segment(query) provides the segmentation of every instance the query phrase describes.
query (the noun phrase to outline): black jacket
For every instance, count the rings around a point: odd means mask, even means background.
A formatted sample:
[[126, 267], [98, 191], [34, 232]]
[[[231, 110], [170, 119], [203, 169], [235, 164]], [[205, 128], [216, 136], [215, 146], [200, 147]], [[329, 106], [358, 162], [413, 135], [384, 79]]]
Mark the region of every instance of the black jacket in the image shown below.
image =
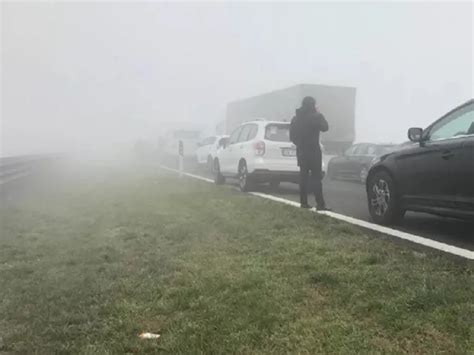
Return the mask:
[[323, 115], [314, 109], [306, 110], [303, 107], [296, 110], [296, 116], [292, 119], [290, 127], [290, 140], [296, 145], [297, 149], [298, 163], [300, 163], [302, 158], [311, 159], [317, 155], [321, 156], [320, 139], [320, 132], [325, 132], [329, 130], [328, 123]]

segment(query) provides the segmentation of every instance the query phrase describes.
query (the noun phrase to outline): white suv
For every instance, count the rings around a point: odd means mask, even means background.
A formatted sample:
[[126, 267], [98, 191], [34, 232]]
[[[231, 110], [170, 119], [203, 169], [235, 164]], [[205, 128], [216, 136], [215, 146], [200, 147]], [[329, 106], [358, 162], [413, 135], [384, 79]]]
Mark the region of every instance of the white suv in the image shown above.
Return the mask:
[[288, 182], [299, 183], [299, 171], [296, 158], [296, 147], [290, 142], [289, 135], [290, 123], [275, 121], [256, 120], [251, 122], [246, 122], [233, 131], [225, 147], [218, 152], [214, 162], [214, 175], [216, 184], [223, 184], [226, 178], [238, 178], [240, 189], [247, 192], [254, 183], [264, 183], [269, 182], [274, 189], [282, 182]]

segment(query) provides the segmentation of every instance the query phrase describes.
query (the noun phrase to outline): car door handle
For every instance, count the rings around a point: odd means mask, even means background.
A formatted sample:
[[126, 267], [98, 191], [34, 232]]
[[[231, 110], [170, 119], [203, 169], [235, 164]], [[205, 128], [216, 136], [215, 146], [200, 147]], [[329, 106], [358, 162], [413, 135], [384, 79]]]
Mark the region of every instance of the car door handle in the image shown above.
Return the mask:
[[450, 151], [443, 151], [441, 157], [445, 160], [447, 160], [453, 157], [454, 155], [454, 153]]

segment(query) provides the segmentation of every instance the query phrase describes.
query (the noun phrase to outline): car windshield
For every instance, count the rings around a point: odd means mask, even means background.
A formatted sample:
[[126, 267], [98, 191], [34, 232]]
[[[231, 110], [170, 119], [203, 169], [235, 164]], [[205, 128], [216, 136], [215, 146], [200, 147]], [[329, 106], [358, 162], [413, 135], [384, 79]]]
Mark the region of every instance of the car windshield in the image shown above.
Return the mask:
[[290, 140], [289, 135], [289, 131], [290, 125], [288, 124], [270, 124], [266, 126], [265, 134], [265, 138], [266, 140], [282, 142], [289, 142]]

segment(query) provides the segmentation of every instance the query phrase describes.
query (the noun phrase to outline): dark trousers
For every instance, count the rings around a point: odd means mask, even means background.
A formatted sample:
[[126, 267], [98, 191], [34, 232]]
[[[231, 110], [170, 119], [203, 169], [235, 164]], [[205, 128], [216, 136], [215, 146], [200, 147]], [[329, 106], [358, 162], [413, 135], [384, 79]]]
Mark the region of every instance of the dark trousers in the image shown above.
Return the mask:
[[322, 208], [325, 207], [325, 203], [323, 195], [322, 184], [322, 158], [320, 153], [315, 156], [312, 154], [308, 157], [304, 157], [304, 156], [299, 159], [300, 171], [300, 201], [302, 205], [308, 205], [308, 191], [310, 187], [314, 192], [316, 203], [318, 208]]

